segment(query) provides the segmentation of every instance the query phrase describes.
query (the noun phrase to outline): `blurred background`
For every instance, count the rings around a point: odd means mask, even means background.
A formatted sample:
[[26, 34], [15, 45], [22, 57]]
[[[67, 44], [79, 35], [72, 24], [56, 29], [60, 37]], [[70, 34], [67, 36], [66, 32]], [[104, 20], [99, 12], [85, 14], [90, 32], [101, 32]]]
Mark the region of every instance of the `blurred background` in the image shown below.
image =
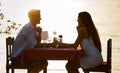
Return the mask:
[[[68, 43], [74, 43], [75, 40], [77, 36], [76, 27], [78, 25], [77, 21], [77, 17], [79, 12], [86, 11], [90, 13], [97, 29], [100, 35], [103, 50], [102, 54], [104, 58], [105, 61], [106, 59], [106, 52], [107, 40], [110, 38], [112, 38], [113, 42], [113, 46], [112, 61], [112, 73], [120, 73], [120, 63], [118, 62], [120, 59], [120, 44], [119, 46], [120, 38], [119, 40], [120, 36], [120, 19], [119, 21], [120, 15], [120, 1], [118, 0], [33, 0], [0, 0], [0, 65], [0, 73], [5, 73], [5, 65], [6, 57], [5, 38], [9, 36], [13, 36], [16, 37], [16, 35], [22, 27], [24, 25], [27, 23], [28, 23], [28, 19], [27, 14], [29, 10], [34, 9], [40, 9], [41, 11], [41, 19], [42, 17], [41, 23], [37, 26], [41, 26], [43, 29], [43, 31], [48, 31], [49, 37], [49, 39], [48, 40], [52, 42], [53, 36], [53, 32], [56, 32], [56, 36], [61, 35], [63, 36], [63, 42]], [[65, 66], [66, 62], [67, 61], [49, 61], [48, 73], [52, 72], [56, 71], [55, 72], [59, 73], [59, 72], [63, 73], [67, 73], [64, 66]], [[21, 70], [17, 72], [21, 72], [23, 70]]]

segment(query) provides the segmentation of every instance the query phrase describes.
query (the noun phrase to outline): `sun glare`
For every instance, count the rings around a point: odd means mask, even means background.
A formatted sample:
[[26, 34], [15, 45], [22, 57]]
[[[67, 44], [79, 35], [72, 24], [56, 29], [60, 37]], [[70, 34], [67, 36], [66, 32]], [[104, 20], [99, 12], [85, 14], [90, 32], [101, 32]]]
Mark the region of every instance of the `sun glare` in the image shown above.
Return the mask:
[[[27, 23], [28, 23], [28, 21], [27, 12], [31, 9], [40, 9], [41, 11], [41, 17], [42, 19], [40, 24], [38, 25], [40, 26], [44, 29], [42, 30], [48, 31], [52, 36], [52, 32], [56, 31], [58, 35], [63, 35], [63, 39], [65, 39], [64, 41], [70, 42], [74, 42], [75, 38], [76, 40], [77, 32], [76, 34], [77, 19], [78, 13], [82, 11], [88, 11], [91, 15], [93, 19], [93, 20], [100, 30], [101, 31], [102, 29], [100, 25], [98, 24], [102, 24], [107, 22], [111, 24], [112, 24], [116, 21], [118, 24], [119, 22], [117, 18], [115, 21], [111, 22], [110, 21], [116, 17], [118, 18], [120, 16], [116, 15], [115, 17], [115, 14], [117, 11], [110, 11], [111, 10], [113, 9], [112, 7], [116, 8], [117, 8], [117, 6], [115, 7], [115, 2], [113, 7], [113, 5], [111, 5], [112, 1], [107, 2], [109, 1], [97, 0], [90, 0], [92, 1], [86, 0], [34, 0], [36, 1], [30, 0], [19, 1], [17, 0], [3, 0], [1, 1], [2, 5], [1, 10], [5, 13], [6, 19], [9, 19], [23, 25]], [[112, 6], [110, 10], [108, 8], [108, 6]], [[109, 12], [113, 12], [114, 13], [112, 16], [112, 13], [107, 13]], [[68, 39], [68, 35], [70, 35], [69, 37]], [[105, 18], [107, 19], [102, 19]], [[117, 10], [119, 9], [115, 9]]]

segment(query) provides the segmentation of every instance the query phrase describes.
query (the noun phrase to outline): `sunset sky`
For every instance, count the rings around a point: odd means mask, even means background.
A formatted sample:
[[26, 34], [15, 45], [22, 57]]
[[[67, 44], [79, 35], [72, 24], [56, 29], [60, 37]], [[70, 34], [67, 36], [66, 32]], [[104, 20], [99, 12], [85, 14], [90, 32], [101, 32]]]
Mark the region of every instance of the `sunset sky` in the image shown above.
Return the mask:
[[[77, 17], [79, 12], [86, 11], [90, 13], [94, 22], [96, 27], [98, 30], [100, 36], [102, 47], [102, 54], [106, 61], [106, 53], [107, 41], [110, 37], [112, 40], [112, 72], [115, 73], [120, 73], [120, 62], [119, 64], [120, 58], [120, 16], [120, 0], [0, 0], [0, 4], [1, 4], [0, 8], [0, 12], [4, 13], [5, 17], [5, 19], [4, 20], [0, 20], [0, 31], [1, 29], [5, 29], [4, 27], [8, 25], [8, 22], [5, 21], [10, 20], [12, 21], [10, 22], [15, 22], [18, 24], [22, 24], [22, 26], [29, 22], [28, 20], [28, 16], [27, 15], [29, 10], [34, 9], [40, 9], [41, 11], [41, 17], [42, 19], [40, 24], [38, 25], [42, 27], [43, 31], [48, 31], [49, 35], [49, 38], [52, 39], [53, 37], [53, 32], [56, 31], [57, 33], [57, 35], [63, 35], [63, 42], [66, 43], [73, 43], [76, 39], [77, 35], [76, 26], [78, 25], [77, 21]], [[6, 73], [5, 64], [6, 66], [6, 51], [5, 47], [6, 47], [4, 43], [5, 43], [5, 38], [9, 36], [15, 36], [18, 34], [12, 35], [0, 34], [0, 73]], [[48, 72], [53, 73], [63, 73], [67, 71], [64, 69], [66, 62], [62, 61], [59, 63], [55, 63], [55, 61], [52, 62], [54, 63], [50, 62], [48, 69], [49, 69]], [[22, 71], [24, 70], [19, 70], [18, 73], [27, 73]], [[2, 26], [1, 27], [1, 22], [4, 25]], [[60, 69], [59, 67], [60, 65]]]
[[[113, 24], [119, 24], [120, 22], [118, 19], [119, 19], [120, 15], [120, 1], [118, 0], [2, 0], [0, 1], [2, 5], [0, 8], [5, 15], [5, 18], [6, 20], [9, 19], [16, 22], [16, 23], [24, 25], [24, 24], [28, 23], [28, 19], [27, 14], [29, 10], [34, 9], [40, 9], [41, 11], [41, 16], [42, 18], [40, 26], [45, 30], [49, 31], [49, 33], [53, 33], [51, 32], [56, 31], [58, 35], [61, 34], [63, 35], [64, 39], [67, 39], [69, 34], [69, 42], [73, 42], [75, 39], [77, 35], [76, 31], [77, 21], [77, 17], [78, 13], [84, 11], [88, 11], [91, 15], [99, 31], [100, 29], [101, 33], [103, 29], [101, 28], [102, 26], [100, 25], [109, 24], [111, 28], [112, 27], [114, 26], [115, 27]], [[73, 40], [70, 40], [71, 39]]]

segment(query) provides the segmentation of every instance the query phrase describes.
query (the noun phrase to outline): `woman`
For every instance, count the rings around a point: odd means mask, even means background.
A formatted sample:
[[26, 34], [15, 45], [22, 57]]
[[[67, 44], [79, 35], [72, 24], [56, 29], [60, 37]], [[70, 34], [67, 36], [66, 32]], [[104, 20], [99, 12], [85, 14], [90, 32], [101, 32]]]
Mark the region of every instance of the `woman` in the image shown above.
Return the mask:
[[[103, 62], [103, 59], [101, 53], [101, 44], [99, 36], [96, 28], [89, 13], [87, 12], [80, 12], [78, 16], [78, 23], [77, 30], [78, 36], [74, 44], [74, 48], [80, 50], [77, 48], [80, 44], [81, 47], [84, 51], [86, 55], [81, 59], [80, 60], [80, 64], [81, 68], [91, 68], [95, 67], [99, 65]], [[67, 68], [68, 73], [79, 73], [78, 68], [73, 67], [72, 64], [74, 62], [69, 61], [66, 65], [66, 70]]]

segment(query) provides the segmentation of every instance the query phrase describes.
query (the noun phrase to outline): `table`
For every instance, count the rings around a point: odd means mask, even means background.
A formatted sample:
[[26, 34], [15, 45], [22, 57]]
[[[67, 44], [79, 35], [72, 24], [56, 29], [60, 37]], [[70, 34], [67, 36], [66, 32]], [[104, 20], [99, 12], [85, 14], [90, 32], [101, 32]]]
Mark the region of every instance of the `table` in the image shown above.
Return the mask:
[[24, 50], [22, 54], [22, 59], [21, 64], [24, 64], [25, 61], [34, 60], [64, 60], [73, 61], [76, 63], [74, 65], [77, 67], [79, 67], [80, 63], [79, 65], [80, 61], [81, 56], [82, 58], [83, 51], [79, 50], [79, 51], [73, 48], [28, 48]]

